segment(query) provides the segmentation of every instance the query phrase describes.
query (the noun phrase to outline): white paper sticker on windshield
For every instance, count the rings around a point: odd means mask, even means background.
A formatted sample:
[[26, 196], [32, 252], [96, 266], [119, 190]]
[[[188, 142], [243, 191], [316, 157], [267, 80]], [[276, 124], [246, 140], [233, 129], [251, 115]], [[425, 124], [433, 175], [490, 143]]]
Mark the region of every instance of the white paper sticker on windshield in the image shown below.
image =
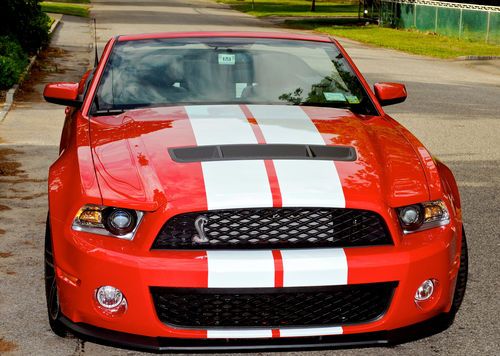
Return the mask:
[[224, 54], [220, 53], [219, 55], [218, 53], [218, 63], [221, 65], [234, 65], [236, 61], [235, 58], [235, 54]]
[[344, 102], [346, 101], [346, 97], [342, 93], [324, 92], [323, 91], [324, 96], [327, 101], [331, 101]]

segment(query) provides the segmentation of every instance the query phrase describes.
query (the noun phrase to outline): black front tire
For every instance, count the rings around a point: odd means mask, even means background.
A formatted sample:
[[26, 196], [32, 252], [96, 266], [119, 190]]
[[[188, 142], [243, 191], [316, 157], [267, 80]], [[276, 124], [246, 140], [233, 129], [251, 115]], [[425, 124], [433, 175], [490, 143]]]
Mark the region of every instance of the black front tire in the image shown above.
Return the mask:
[[454, 295], [453, 300], [451, 311], [454, 316], [457, 313], [463, 301], [467, 284], [468, 274], [468, 249], [465, 231], [462, 226], [462, 241], [461, 248], [460, 263]]
[[56, 281], [56, 274], [53, 255], [51, 232], [49, 216], [47, 217], [46, 230], [45, 234], [44, 263], [45, 289], [49, 324], [53, 332], [60, 337], [64, 337], [68, 334], [65, 326], [61, 323], [60, 318], [61, 314], [60, 309], [58, 291]]

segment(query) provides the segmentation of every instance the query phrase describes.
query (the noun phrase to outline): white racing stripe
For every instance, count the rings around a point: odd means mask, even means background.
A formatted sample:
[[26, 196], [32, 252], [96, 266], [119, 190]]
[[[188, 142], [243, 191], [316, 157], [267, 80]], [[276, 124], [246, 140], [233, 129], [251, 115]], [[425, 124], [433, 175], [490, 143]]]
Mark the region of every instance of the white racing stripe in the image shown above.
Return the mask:
[[[293, 160], [273, 160], [278, 179], [282, 198], [282, 207], [345, 207], [345, 199], [339, 176], [333, 161]], [[258, 123], [266, 142], [274, 144], [300, 144], [325, 145], [324, 139], [312, 121], [300, 107], [294, 106], [272, 106], [249, 105], [249, 109]]]
[[207, 338], [272, 338], [272, 329], [227, 329], [223, 330], [209, 329], [207, 331]]
[[208, 268], [208, 288], [274, 288], [275, 284], [275, 278], [274, 259], [271, 250], [236, 251], [221, 251], [207, 250]]
[[337, 327], [321, 327], [313, 328], [315, 327], [307, 328], [293, 328], [279, 329], [280, 337], [294, 337], [313, 336], [334, 335], [338, 335], [343, 333], [343, 328], [339, 326]]
[[[209, 210], [236, 208], [269, 207], [273, 206], [272, 194], [266, 169], [263, 161], [224, 161], [202, 162], [202, 166], [208, 207]], [[217, 106], [187, 106], [186, 109], [198, 146], [209, 145], [240, 144], [257, 144], [258, 142], [247, 118], [238, 106]]]
[[271, 144], [301, 144], [324, 145], [326, 144], [314, 124], [307, 115], [300, 107], [294, 106], [255, 105], [248, 105], [249, 109], [256, 120], [264, 136], [266, 143]]
[[[202, 162], [208, 209], [263, 207], [273, 207], [273, 201], [265, 164], [262, 160], [236, 161]], [[281, 191], [283, 206], [302, 206], [345, 207], [345, 200], [334, 162], [305, 160], [275, 160], [274, 164]], [[209, 251], [207, 252], [208, 266], [208, 288], [275, 288], [275, 266], [272, 251]], [[283, 265], [283, 287], [339, 285], [347, 284], [347, 261], [343, 249], [302, 249], [298, 250], [281, 250]], [[198, 145], [251, 144], [258, 143], [252, 128], [241, 109], [236, 106], [193, 106], [186, 108]], [[257, 121], [267, 143], [285, 143], [325, 145], [324, 140], [311, 120], [300, 107], [284, 106], [248, 106]], [[208, 329], [207, 338], [272, 338], [272, 329]], [[290, 328], [280, 329], [280, 337], [288, 337], [342, 334], [342, 327], [325, 327], [321, 328]]]
[[303, 249], [281, 250], [281, 254], [283, 263], [283, 287], [290, 287], [321, 286], [336, 285], [346, 285], [348, 280], [348, 266], [346, 256], [344, 250], [340, 248], [332, 248], [330, 249]]
[[[225, 251], [207, 250], [208, 268], [208, 288], [258, 288], [275, 287], [275, 269], [274, 258], [271, 250], [243, 250]], [[346, 285], [348, 277], [348, 265], [344, 250], [340, 248], [332, 248], [328, 249], [303, 249], [281, 250], [283, 269], [283, 287], [327, 286], [332, 285]]]
[[[223, 330], [213, 329], [207, 329], [207, 338], [272, 338], [272, 329], [227, 329]], [[343, 330], [341, 326], [335, 327], [322, 327], [300, 328], [291, 328], [279, 329], [279, 337], [297, 337], [314, 336], [337, 335], [343, 334]]]
[[274, 165], [280, 188], [283, 207], [322, 207], [345, 208], [345, 199], [341, 183], [334, 162], [330, 161], [314, 160], [274, 160]]
[[238, 144], [257, 144], [258, 142], [248, 121], [245, 115], [238, 106], [224, 106], [215, 105], [211, 106], [186, 106], [185, 109], [188, 115], [196, 140], [198, 146], [211, 145]]
[[213, 162], [202, 162], [202, 167], [205, 185], [208, 210], [245, 208], [272, 207], [273, 203], [272, 194], [264, 161], [215, 161]]

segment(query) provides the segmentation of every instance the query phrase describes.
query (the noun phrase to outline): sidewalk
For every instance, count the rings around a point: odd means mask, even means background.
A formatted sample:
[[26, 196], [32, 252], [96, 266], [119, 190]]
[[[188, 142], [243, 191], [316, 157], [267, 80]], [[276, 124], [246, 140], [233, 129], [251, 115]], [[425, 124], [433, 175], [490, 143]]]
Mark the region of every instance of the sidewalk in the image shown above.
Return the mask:
[[0, 325], [0, 343], [6, 345], [17, 354], [34, 354], [69, 355], [77, 348], [77, 341], [73, 339], [64, 340], [55, 338], [49, 330], [46, 314], [43, 273], [43, 237], [47, 208], [46, 180], [49, 164], [57, 158], [59, 138], [64, 117], [64, 107], [44, 103], [42, 95], [44, 84], [53, 81], [78, 81], [89, 64], [92, 54], [89, 46], [91, 42], [88, 19], [64, 16], [60, 25], [55, 31], [49, 48], [43, 51], [32, 69], [30, 77], [22, 86], [11, 110], [0, 125]]

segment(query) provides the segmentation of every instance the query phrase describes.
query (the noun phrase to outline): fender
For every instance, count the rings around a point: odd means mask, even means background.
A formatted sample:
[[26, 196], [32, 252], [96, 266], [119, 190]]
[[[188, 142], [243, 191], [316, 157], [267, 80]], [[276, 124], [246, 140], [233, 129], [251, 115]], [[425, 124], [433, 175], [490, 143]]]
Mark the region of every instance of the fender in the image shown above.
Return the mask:
[[444, 163], [437, 159], [434, 159], [437, 168], [440, 176], [442, 186], [445, 194], [449, 196], [450, 200], [455, 211], [456, 216], [458, 221], [462, 224], [462, 212], [460, 196], [458, 186], [456, 182], [455, 178], [452, 172]]
[[102, 204], [102, 200], [100, 191], [96, 177], [88, 137], [88, 122], [79, 115], [75, 115], [70, 121], [71, 129], [74, 129], [75, 134], [68, 136], [66, 143], [59, 158], [52, 164], [49, 170], [48, 185], [49, 208], [52, 218], [52, 231], [63, 222], [63, 218], [71, 219], [78, 210], [84, 204]]

